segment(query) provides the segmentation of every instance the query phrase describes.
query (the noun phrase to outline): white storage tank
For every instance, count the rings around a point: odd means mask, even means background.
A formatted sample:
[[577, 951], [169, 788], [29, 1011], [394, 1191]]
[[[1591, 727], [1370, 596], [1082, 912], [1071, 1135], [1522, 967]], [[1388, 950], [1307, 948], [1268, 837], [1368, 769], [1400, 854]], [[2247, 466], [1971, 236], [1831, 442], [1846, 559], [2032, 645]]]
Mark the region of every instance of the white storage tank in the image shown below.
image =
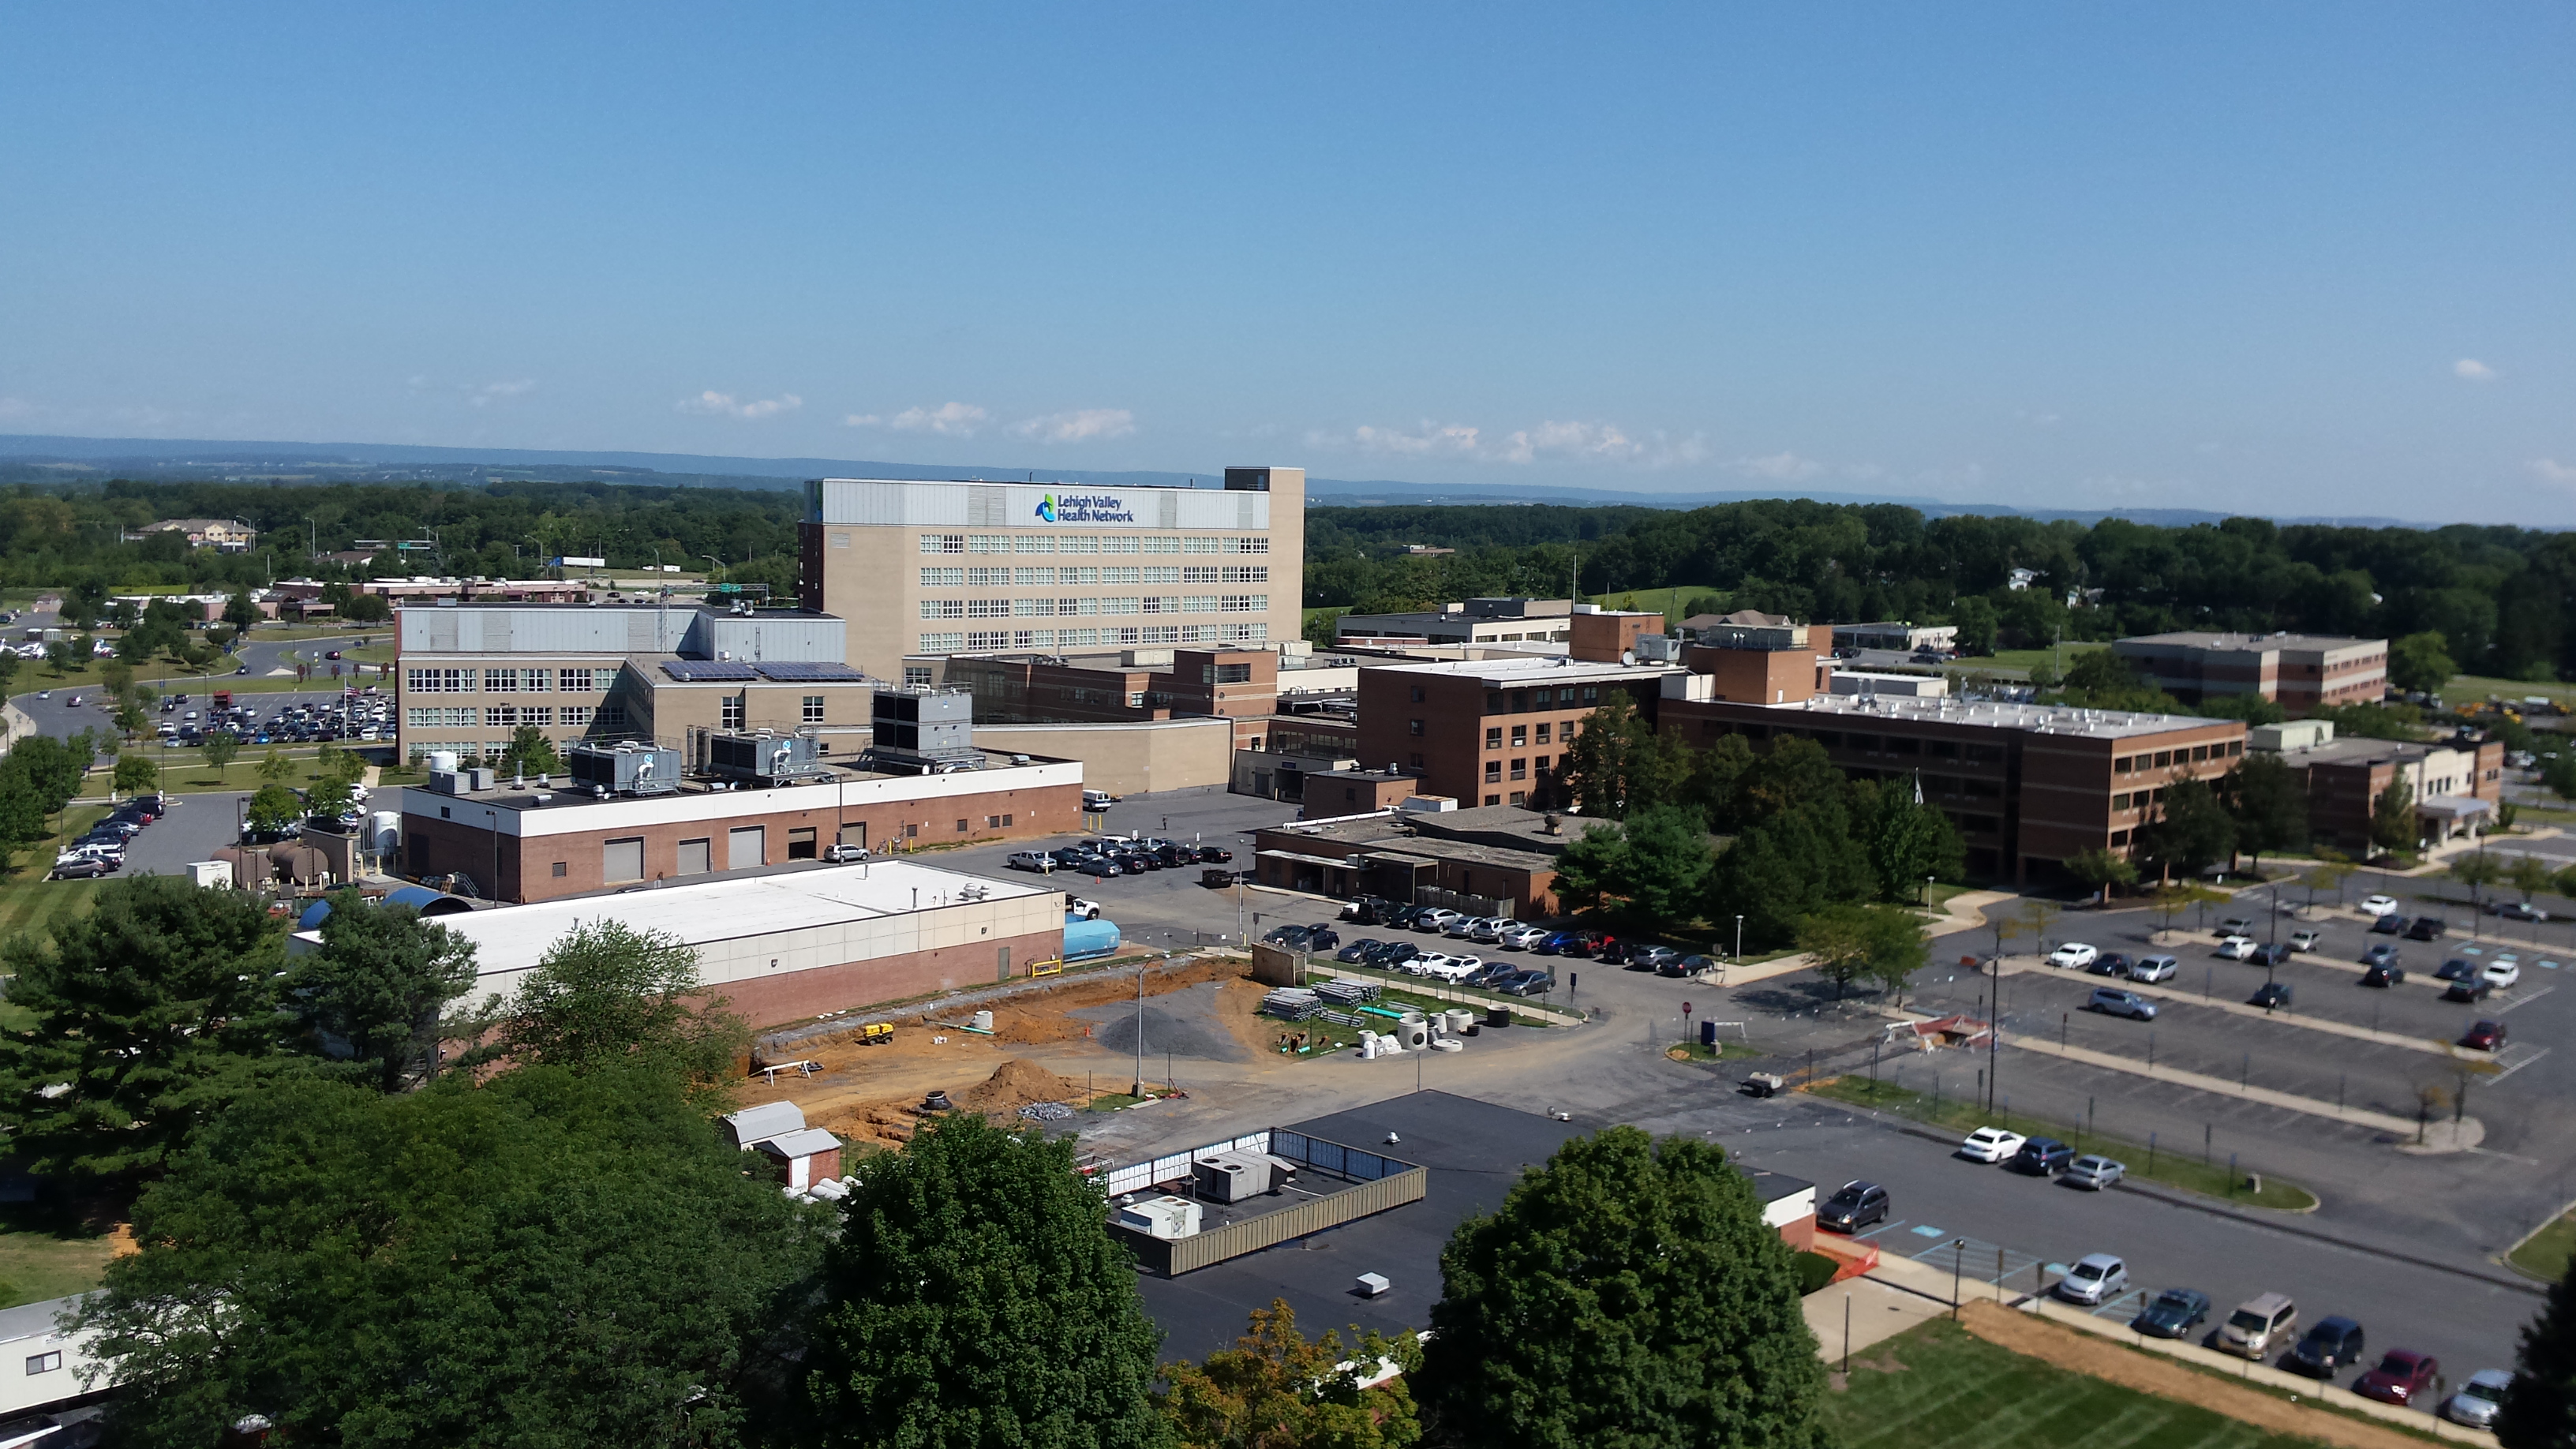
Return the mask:
[[454, 773], [458, 767], [458, 755], [452, 751], [431, 751], [427, 757], [429, 771], [434, 773], [439, 772]]
[[366, 848], [372, 852], [382, 856], [392, 856], [399, 853], [401, 815], [394, 811], [376, 811], [371, 814]]

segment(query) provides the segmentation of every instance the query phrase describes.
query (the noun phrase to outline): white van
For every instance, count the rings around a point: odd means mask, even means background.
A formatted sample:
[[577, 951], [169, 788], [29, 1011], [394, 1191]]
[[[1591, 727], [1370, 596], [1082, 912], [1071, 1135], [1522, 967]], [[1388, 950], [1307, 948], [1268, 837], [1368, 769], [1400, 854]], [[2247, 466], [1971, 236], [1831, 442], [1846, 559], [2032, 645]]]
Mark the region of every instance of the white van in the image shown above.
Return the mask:
[[1118, 798], [1104, 791], [1085, 789], [1082, 793], [1082, 808], [1086, 811], [1097, 811], [1104, 810], [1118, 803]]

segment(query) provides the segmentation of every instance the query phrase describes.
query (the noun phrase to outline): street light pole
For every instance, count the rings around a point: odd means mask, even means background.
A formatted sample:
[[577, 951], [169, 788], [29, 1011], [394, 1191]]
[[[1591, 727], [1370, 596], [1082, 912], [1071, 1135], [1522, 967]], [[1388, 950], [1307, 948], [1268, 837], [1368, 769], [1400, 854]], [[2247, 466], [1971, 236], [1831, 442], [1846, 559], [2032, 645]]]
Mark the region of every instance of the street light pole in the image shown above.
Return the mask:
[[1952, 1312], [1953, 1322], [1958, 1320], [1960, 1308], [1960, 1288], [1963, 1272], [1964, 1249], [1968, 1240], [1963, 1237], [1954, 1239], [1954, 1282]]

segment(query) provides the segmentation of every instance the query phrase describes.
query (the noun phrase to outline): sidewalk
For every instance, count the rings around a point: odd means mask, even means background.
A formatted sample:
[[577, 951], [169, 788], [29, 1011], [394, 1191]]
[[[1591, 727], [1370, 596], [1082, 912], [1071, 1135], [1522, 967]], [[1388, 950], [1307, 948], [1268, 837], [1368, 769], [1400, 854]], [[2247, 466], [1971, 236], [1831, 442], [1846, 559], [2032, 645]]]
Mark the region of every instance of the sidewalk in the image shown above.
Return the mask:
[[2009, 1044], [2017, 1049], [2123, 1073], [2368, 1128], [2403, 1139], [2399, 1151], [2431, 1155], [2466, 1151], [2482, 1142], [2484, 1130], [2481, 1120], [2470, 1117], [2459, 1122], [2435, 1121], [2426, 1126], [2423, 1145], [2414, 1143], [2418, 1125], [2414, 1120], [2360, 1108], [2346, 1107], [2272, 1089], [2225, 1082], [2223, 1078], [2161, 1066], [2087, 1048], [2067, 1046], [2025, 1034], [2006, 1037]]

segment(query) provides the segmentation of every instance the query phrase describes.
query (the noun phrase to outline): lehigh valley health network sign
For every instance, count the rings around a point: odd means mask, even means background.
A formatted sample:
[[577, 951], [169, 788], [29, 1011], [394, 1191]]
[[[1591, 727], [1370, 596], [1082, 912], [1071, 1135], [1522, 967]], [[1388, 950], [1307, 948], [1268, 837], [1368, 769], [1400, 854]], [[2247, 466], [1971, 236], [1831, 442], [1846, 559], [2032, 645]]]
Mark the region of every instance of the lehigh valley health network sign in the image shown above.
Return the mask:
[[1042, 496], [1034, 511], [1039, 520], [1052, 524], [1134, 524], [1137, 520], [1134, 512], [1119, 495], [1110, 493], [1047, 493]]

